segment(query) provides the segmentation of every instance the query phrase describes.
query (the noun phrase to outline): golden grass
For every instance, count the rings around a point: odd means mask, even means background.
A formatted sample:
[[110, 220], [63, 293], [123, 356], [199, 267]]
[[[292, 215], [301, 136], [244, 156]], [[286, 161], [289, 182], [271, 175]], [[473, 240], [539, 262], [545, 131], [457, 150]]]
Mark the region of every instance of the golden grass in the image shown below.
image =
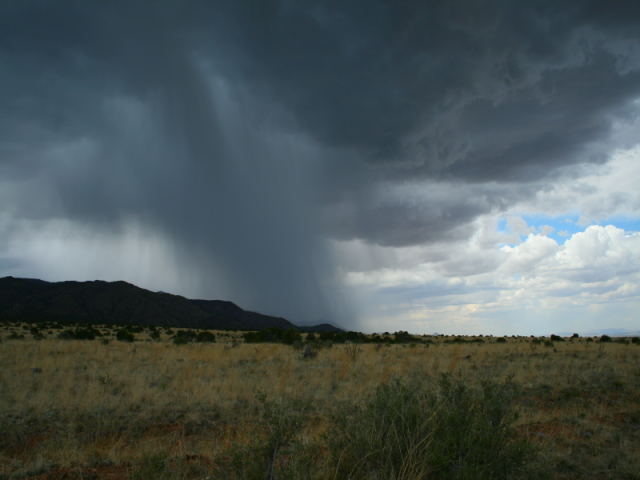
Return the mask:
[[299, 399], [315, 406], [315, 419], [299, 434], [310, 441], [319, 439], [327, 428], [326, 416], [341, 405], [363, 400], [380, 385], [394, 378], [412, 376], [433, 384], [445, 372], [476, 386], [484, 380], [511, 380], [519, 387], [517, 428], [521, 435], [540, 447], [544, 461], [554, 464], [554, 478], [639, 478], [640, 463], [632, 452], [640, 452], [640, 345], [588, 342], [584, 339], [555, 343], [554, 347], [534, 344], [528, 338], [508, 339], [507, 343], [449, 343], [438, 337], [432, 345], [362, 345], [354, 356], [344, 344], [320, 349], [316, 358], [303, 361], [299, 351], [289, 346], [273, 344], [241, 344], [231, 347], [231, 335], [225, 343], [174, 345], [165, 338], [160, 342], [139, 341], [132, 343], [46, 339], [6, 340], [7, 334], [0, 345], [0, 427], [6, 434], [0, 442], [0, 478], [36, 477], [62, 469], [72, 474], [94, 468], [94, 478], [113, 478], [100, 470], [124, 465], [116, 478], [132, 478], [132, 464], [159, 452], [172, 459], [195, 459], [209, 469], [216, 458], [249, 441], [258, 434], [260, 399]]

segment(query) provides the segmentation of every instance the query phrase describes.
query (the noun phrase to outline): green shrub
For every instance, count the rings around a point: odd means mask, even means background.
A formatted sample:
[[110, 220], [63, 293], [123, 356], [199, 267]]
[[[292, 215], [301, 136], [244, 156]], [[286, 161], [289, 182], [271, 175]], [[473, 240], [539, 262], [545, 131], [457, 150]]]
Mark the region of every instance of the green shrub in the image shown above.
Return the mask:
[[208, 343], [212, 343], [216, 341], [216, 337], [213, 333], [206, 331], [202, 331], [197, 334], [196, 341], [199, 342]]
[[292, 329], [288, 329], [281, 332], [281, 342], [288, 345], [292, 345], [297, 342], [302, 342], [301, 334], [297, 331]]
[[32, 335], [33, 339], [38, 340], [42, 340], [45, 338], [41, 331], [36, 327], [32, 327], [30, 330], [30, 332]]
[[97, 337], [102, 335], [100, 331], [90, 326], [84, 327], [77, 327], [73, 330], [69, 329], [64, 330], [56, 336], [60, 339], [67, 340], [93, 340]]
[[243, 337], [246, 343], [282, 343], [292, 345], [297, 342], [302, 342], [302, 336], [298, 331], [291, 329], [284, 330], [272, 327], [263, 330], [248, 332], [243, 335]]
[[368, 338], [364, 334], [360, 332], [350, 331], [345, 332], [341, 331], [338, 332], [329, 331], [325, 332], [320, 332], [318, 337], [321, 342], [342, 343], [350, 342], [353, 343], [364, 343], [368, 341]]
[[393, 334], [394, 336], [394, 341], [397, 343], [410, 343], [415, 341], [415, 338], [410, 334], [406, 331], [398, 331]]
[[610, 336], [606, 335], [602, 335], [599, 340], [601, 342], [611, 342], [612, 340]]
[[181, 345], [194, 342], [196, 336], [195, 332], [188, 331], [184, 331], [180, 330], [172, 338], [174, 345]]
[[136, 339], [135, 338], [134, 334], [132, 333], [127, 329], [126, 328], [122, 328], [117, 331], [116, 335], [116, 339], [120, 341], [132, 342]]
[[340, 413], [328, 438], [330, 457], [337, 478], [363, 479], [499, 479], [522, 478], [527, 475], [527, 461], [532, 458], [532, 449], [526, 442], [516, 439], [510, 425], [515, 416], [510, 406], [515, 387], [511, 384], [484, 383], [481, 388], [472, 389], [448, 376], [443, 376], [436, 391], [427, 391], [417, 382], [395, 381], [379, 387], [373, 396], [363, 406], [355, 406], [350, 412]]
[[74, 333], [76, 339], [83, 340], [93, 340], [97, 337], [102, 336], [100, 331], [90, 326], [85, 327], [79, 327], [75, 329]]
[[191, 330], [179, 330], [173, 337], [173, 344], [179, 345], [196, 342], [215, 342], [216, 338], [213, 333], [204, 331], [198, 332]]

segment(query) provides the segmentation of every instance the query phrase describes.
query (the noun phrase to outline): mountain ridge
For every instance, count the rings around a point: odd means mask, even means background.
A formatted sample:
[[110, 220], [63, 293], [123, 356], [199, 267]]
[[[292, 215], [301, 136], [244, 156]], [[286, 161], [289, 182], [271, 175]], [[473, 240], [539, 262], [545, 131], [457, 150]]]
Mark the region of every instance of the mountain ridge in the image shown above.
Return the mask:
[[52, 321], [68, 323], [157, 326], [230, 330], [260, 330], [268, 328], [294, 329], [308, 332], [313, 331], [342, 330], [332, 325], [299, 326], [282, 317], [271, 316], [243, 309], [231, 301], [219, 300], [189, 299], [183, 296], [164, 292], [154, 292], [121, 280], [110, 282], [101, 280], [48, 282], [40, 279], [8, 277], [0, 277], [0, 321], [20, 321], [39, 322]]

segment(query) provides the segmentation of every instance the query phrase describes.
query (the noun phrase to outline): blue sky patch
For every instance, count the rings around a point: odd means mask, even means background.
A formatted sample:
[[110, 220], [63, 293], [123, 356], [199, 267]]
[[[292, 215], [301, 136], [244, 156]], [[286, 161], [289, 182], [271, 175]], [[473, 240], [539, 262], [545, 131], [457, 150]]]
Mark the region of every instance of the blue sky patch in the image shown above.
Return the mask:
[[628, 232], [636, 232], [640, 231], [640, 218], [636, 218], [628, 217], [616, 216], [618, 217], [611, 217], [600, 222], [597, 224], [604, 225], [613, 225], [619, 228], [623, 229]]
[[553, 231], [546, 234], [560, 244], [562, 244], [574, 234], [583, 231], [587, 226], [578, 225], [579, 215], [571, 215], [554, 217], [542, 215], [522, 215], [522, 219], [531, 227], [535, 228], [535, 233], [540, 234], [545, 232], [545, 227], [552, 227]]
[[[584, 231], [589, 225], [579, 224], [579, 215], [575, 214], [559, 216], [537, 215], [524, 214], [519, 216], [527, 225], [533, 229], [532, 233], [539, 234], [545, 234], [556, 241], [558, 244], [562, 244], [569, 238], [576, 233]], [[591, 223], [590, 225], [612, 225], [627, 231], [640, 231], [640, 218], [617, 216], [604, 219], [600, 221]], [[509, 226], [507, 218], [503, 218], [498, 221], [497, 230], [504, 233], [513, 233]], [[526, 238], [526, 234], [522, 234], [519, 239], [523, 240]]]

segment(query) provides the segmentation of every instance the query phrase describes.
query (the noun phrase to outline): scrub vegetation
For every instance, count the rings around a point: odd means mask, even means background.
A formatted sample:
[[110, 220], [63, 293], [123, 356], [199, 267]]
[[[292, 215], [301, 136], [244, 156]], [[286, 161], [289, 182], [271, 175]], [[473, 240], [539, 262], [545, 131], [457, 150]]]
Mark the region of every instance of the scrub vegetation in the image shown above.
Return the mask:
[[579, 338], [413, 336], [403, 332], [370, 336], [268, 332], [261, 336], [239, 332], [130, 327], [38, 325], [8, 323], [0, 331], [0, 479], [378, 479], [639, 479], [640, 473], [640, 346], [637, 339]]

